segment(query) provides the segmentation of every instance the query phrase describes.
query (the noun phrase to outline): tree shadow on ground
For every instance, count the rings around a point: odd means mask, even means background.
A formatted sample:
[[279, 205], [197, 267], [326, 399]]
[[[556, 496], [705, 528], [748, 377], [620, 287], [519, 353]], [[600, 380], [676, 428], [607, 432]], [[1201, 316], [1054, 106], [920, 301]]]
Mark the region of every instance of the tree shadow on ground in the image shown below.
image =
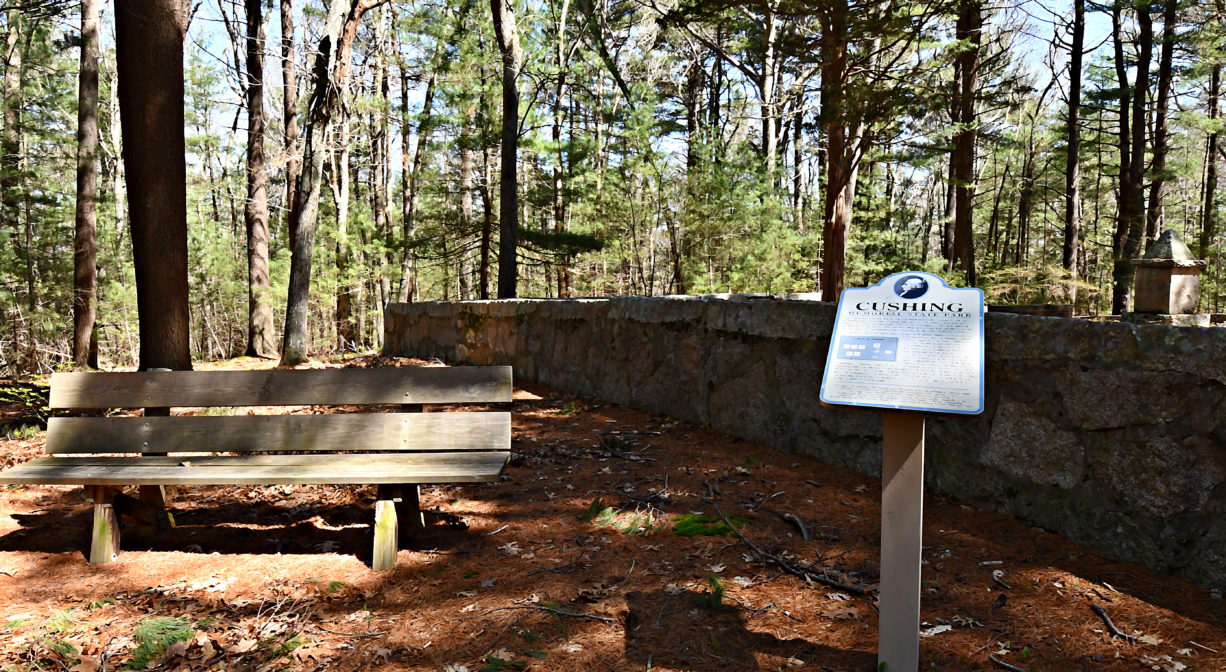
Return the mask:
[[874, 669], [875, 657], [869, 652], [838, 649], [814, 643], [798, 637], [782, 639], [773, 634], [751, 630], [748, 624], [754, 614], [732, 605], [704, 608], [697, 606], [708, 596], [687, 590], [673, 594], [664, 591], [627, 593], [626, 597], [625, 646], [626, 659], [646, 668], [659, 667], [706, 672], [717, 669], [750, 671], [763, 669], [758, 660], [758, 655], [776, 656], [784, 665], [788, 659], [803, 661], [802, 669], [825, 669], [869, 672]]

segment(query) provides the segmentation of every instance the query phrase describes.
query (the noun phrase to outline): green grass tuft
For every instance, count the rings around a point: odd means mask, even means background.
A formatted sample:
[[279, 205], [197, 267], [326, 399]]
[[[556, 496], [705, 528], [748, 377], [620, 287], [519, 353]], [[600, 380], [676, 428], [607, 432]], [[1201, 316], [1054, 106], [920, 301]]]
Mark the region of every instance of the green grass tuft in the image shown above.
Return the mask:
[[135, 638], [139, 646], [134, 652], [132, 660], [124, 667], [128, 669], [145, 669], [154, 661], [164, 655], [167, 649], [174, 643], [191, 640], [195, 635], [195, 631], [183, 617], [155, 617], [150, 619], [142, 620], [135, 630]]
[[[686, 537], [701, 536], [729, 536], [733, 534], [733, 529], [716, 516], [701, 514], [681, 514], [674, 518], [673, 532], [678, 536]], [[739, 528], [745, 523], [744, 517], [733, 516], [728, 518], [734, 527]]]

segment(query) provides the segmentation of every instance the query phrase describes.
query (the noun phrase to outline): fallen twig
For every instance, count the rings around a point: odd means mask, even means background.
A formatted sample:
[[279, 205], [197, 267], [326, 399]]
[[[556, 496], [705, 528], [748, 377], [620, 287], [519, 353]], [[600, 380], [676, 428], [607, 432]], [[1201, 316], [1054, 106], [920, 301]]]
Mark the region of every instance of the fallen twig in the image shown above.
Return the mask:
[[813, 581], [826, 586], [859, 595], [866, 595], [868, 591], [866, 588], [843, 583], [830, 578], [823, 573], [813, 572], [795, 567], [777, 556], [763, 551], [736, 528], [712, 500], [712, 505], [724, 524], [728, 526], [736, 536], [753, 550], [760, 557], [765, 561], [776, 566], [793, 575], [808, 581]]
[[315, 628], [324, 632], [334, 635], [357, 638], [369, 638], [382, 636], [388, 633], [384, 631], [377, 631], [369, 633], [351, 633], [331, 630], [319, 625], [314, 625]]
[[655, 628], [659, 628], [662, 619], [665, 614], [665, 610], [672, 599], [672, 596], [670, 596], [665, 599], [659, 611], [656, 619], [654, 625]]
[[1188, 643], [1195, 647], [1215, 654], [1220, 653], [1214, 649], [1198, 643], [1194, 641], [1189, 640]]
[[487, 611], [484, 615], [500, 611], [509, 610], [533, 610], [544, 611], [560, 617], [571, 617], [582, 618], [610, 623], [617, 623], [617, 619], [579, 612], [571, 612], [541, 605], [518, 605], [498, 608]]
[[797, 530], [801, 531], [801, 536], [806, 541], [810, 541], [809, 528], [804, 526], [804, 522], [801, 517], [795, 514], [791, 514], [786, 511], [771, 511], [771, 513], [780, 517], [795, 526]]
[[539, 573], [546, 572], [550, 572], [561, 573], [565, 568], [575, 564], [575, 560], [571, 561], [555, 567], [540, 567], [527, 573], [525, 576], [532, 576]]
[[1112, 637], [1119, 637], [1130, 643], [1136, 643], [1137, 637], [1123, 633], [1118, 629], [1107, 614], [1104, 608], [1096, 603], [1091, 602], [1091, 610], [1102, 619]]
[[1000, 660], [989, 654], [988, 658], [996, 667], [1013, 672], [1028, 672], [1024, 669], [1010, 664]]

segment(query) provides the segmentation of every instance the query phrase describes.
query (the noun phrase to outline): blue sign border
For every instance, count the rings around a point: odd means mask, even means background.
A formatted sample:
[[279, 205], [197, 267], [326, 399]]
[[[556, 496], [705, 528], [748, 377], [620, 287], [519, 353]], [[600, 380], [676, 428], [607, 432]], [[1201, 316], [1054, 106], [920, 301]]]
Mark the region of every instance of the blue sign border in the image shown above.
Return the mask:
[[[823, 372], [819, 395], [820, 402], [832, 405], [916, 411], [970, 415], [977, 415], [983, 413], [985, 402], [985, 375], [984, 364], [985, 358], [984, 321], [985, 307], [983, 290], [976, 288], [967, 288], [951, 287], [941, 276], [921, 271], [905, 271], [886, 276], [874, 285], [862, 288], [848, 288], [843, 291], [839, 299], [836, 310], [836, 319], [830, 337], [831, 345], [828, 349], [826, 364]], [[938, 281], [944, 288], [959, 291], [972, 291], [978, 293], [979, 356], [978, 369], [979, 391], [979, 407], [974, 411], [963, 410], [863, 403], [855, 403], [843, 401], [831, 401], [826, 398], [826, 383], [832, 362], [835, 358], [835, 346], [839, 331], [839, 322], [844, 304], [850, 293], [866, 291], [870, 289], [885, 286], [898, 280], [904, 275], [920, 275], [930, 282]]]

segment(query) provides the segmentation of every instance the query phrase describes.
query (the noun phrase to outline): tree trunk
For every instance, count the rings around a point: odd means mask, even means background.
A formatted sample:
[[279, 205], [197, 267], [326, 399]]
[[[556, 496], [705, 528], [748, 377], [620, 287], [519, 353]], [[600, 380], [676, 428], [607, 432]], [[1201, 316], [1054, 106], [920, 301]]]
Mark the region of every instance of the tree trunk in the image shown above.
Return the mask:
[[286, 194], [285, 201], [287, 234], [291, 251], [294, 247], [295, 233], [290, 222], [295, 203], [300, 166], [300, 161], [296, 149], [299, 132], [297, 114], [298, 99], [296, 70], [294, 48], [294, 28], [292, 0], [280, 0], [281, 38], [281, 54], [283, 82], [284, 149], [287, 158], [286, 165]]
[[130, 220], [140, 328], [140, 369], [161, 368], [191, 370], [188, 296], [185, 149], [183, 104], [184, 94], [183, 43], [187, 24], [186, 5], [180, 0], [117, 0], [115, 11], [117, 69], [123, 140], [123, 155], [127, 171]]
[[20, 163], [21, 155], [19, 126], [22, 106], [22, 50], [20, 42], [23, 28], [23, 18], [20, 6], [14, 6], [8, 10], [8, 29], [5, 46], [5, 72], [3, 85], [4, 107], [4, 118], [3, 131], [0, 137], [0, 228], [9, 228], [15, 233], [19, 230], [20, 204]]
[[[947, 179], [941, 233], [941, 253], [943, 258], [948, 261], [951, 270], [956, 257], [954, 248], [955, 232], [955, 196], [956, 150], [952, 147], [949, 152], [945, 174]], [[952, 94], [949, 109], [951, 123], [955, 128], [959, 125], [960, 105], [961, 70], [962, 58], [956, 58], [954, 64], [954, 71], [952, 83]]]
[[303, 170], [299, 177], [296, 195], [290, 218], [291, 230], [296, 232], [292, 252], [284, 338], [283, 338], [281, 365], [295, 365], [306, 361], [309, 347], [308, 317], [310, 284], [323, 164], [326, 152], [324, 138], [331, 119], [341, 106], [341, 96], [348, 73], [353, 44], [360, 18], [368, 7], [367, 0], [332, 0], [318, 49], [314, 56], [311, 70], [312, 92], [303, 149]]
[[776, 14], [778, 7], [778, 0], [768, 0], [764, 3], [763, 44], [763, 64], [759, 86], [761, 95], [762, 137], [763, 156], [767, 175], [770, 176], [770, 183], [774, 187], [778, 149], [778, 112], [776, 88], [778, 66], [776, 52], [776, 44], [778, 37], [778, 28]]
[[[405, 187], [403, 195], [403, 207], [402, 236], [406, 244], [402, 254], [398, 301], [403, 302], [409, 301], [412, 295], [411, 289], [414, 282], [412, 272], [414, 265], [415, 252], [410, 246], [416, 234], [416, 219], [420, 172], [424, 164], [432, 117], [432, 108], [437, 82], [437, 55], [445, 48], [440, 43], [436, 48], [435, 66], [430, 73], [424, 97], [422, 111], [419, 118], [416, 148], [414, 152], [412, 166], [405, 165], [404, 171]], [[405, 124], [407, 125], [408, 94], [406, 89], [403, 107], [406, 115]], [[402, 82], [407, 83], [407, 76], [402, 72]], [[406, 142], [403, 147], [407, 157], [408, 146]]]
[[[1213, 129], [1207, 137], [1207, 159], [1204, 198], [1198, 253], [1199, 259], [1210, 259], [1213, 252], [1213, 246], [1216, 230], [1215, 198], [1217, 186], [1217, 174], [1219, 134], [1216, 124], [1210, 124]], [[1208, 116], [1212, 123], [1218, 119], [1221, 76], [1222, 65], [1216, 62], [1212, 67], [1208, 100]]]
[[247, 236], [247, 253], [249, 277], [248, 290], [248, 329], [247, 356], [264, 357], [276, 354], [272, 309], [270, 301], [271, 285], [269, 271], [269, 231], [267, 193], [267, 169], [265, 156], [263, 90], [264, 64], [263, 56], [264, 30], [261, 0], [245, 0], [247, 29], [246, 52], [248, 127], [247, 160], [247, 197], [244, 213]]
[[[566, 202], [564, 194], [564, 147], [562, 141], [563, 116], [562, 111], [562, 98], [565, 87], [568, 70], [566, 40], [566, 30], [570, 0], [562, 0], [558, 17], [555, 50], [555, 65], [557, 69], [557, 79], [554, 92], [552, 115], [552, 140], [555, 152], [552, 178], [554, 231], [559, 235], [568, 229], [566, 221]], [[564, 298], [570, 295], [569, 255], [560, 255], [556, 272], [558, 298]]]
[[[464, 247], [468, 248], [467, 241], [473, 229], [474, 208], [473, 199], [473, 121], [475, 114], [475, 105], [469, 100], [465, 100], [461, 114], [459, 135], [460, 151], [460, 222], [465, 242]], [[466, 277], [471, 276], [471, 256], [466, 253], [462, 256], [465, 261], [460, 267]], [[468, 294], [461, 298], [471, 299], [471, 289]]]
[[490, 0], [496, 37], [502, 58], [502, 119], [500, 180], [499, 265], [498, 298], [515, 298], [517, 294], [517, 280], [518, 176], [517, 169], [519, 126], [519, 96], [517, 82], [523, 59], [513, 10], [506, 0]]
[[76, 220], [74, 246], [74, 291], [73, 314], [74, 323], [73, 356], [74, 364], [79, 368], [98, 366], [97, 340], [94, 334], [97, 309], [96, 273], [97, 239], [96, 233], [98, 190], [99, 128], [98, 122], [99, 60], [99, 39], [98, 30], [100, 9], [98, 0], [81, 0], [81, 40], [79, 86], [77, 169]]
[[1116, 3], [1112, 8], [1112, 23], [1116, 74], [1120, 85], [1120, 129], [1119, 133], [1120, 175], [1119, 203], [1116, 229], [1113, 238], [1113, 274], [1112, 313], [1119, 314], [1129, 311], [1131, 306], [1131, 287], [1135, 271], [1130, 261], [1139, 253], [1145, 230], [1145, 214], [1143, 184], [1145, 168], [1145, 118], [1149, 71], [1153, 45], [1150, 6], [1147, 2], [1137, 6], [1136, 11], [1139, 27], [1138, 43], [1139, 51], [1134, 84], [1129, 87], [1123, 43], [1121, 5]]
[[350, 157], [349, 125], [346, 120], [334, 126], [335, 140], [334, 145], [338, 148], [339, 156], [332, 154], [332, 167], [330, 173], [330, 184], [335, 206], [337, 228], [336, 243], [337, 286], [335, 319], [338, 349], [342, 352], [357, 348], [359, 335], [353, 316], [353, 295], [360, 292], [350, 275], [351, 251], [349, 243], [348, 223], [350, 192], [350, 176], [348, 168]]
[[1080, 130], [1080, 105], [1085, 26], [1085, 0], [1074, 0], [1073, 6], [1074, 10], [1072, 38], [1070, 49], [1068, 108], [1068, 138], [1066, 150], [1066, 174], [1064, 210], [1065, 226], [1062, 265], [1069, 272], [1070, 280], [1075, 282], [1071, 285], [1071, 302], [1076, 303], [1076, 281], [1078, 273], [1077, 257], [1081, 222], [1080, 166], [1079, 157], [1081, 137]]
[[965, 45], [958, 57], [960, 74], [958, 107], [959, 111], [959, 131], [956, 137], [954, 155], [954, 175], [955, 217], [953, 250], [960, 269], [964, 271], [968, 286], [975, 286], [977, 282], [974, 258], [973, 217], [973, 203], [975, 187], [974, 165], [977, 124], [975, 105], [982, 25], [982, 0], [961, 0], [957, 25], [957, 39]]
[[[492, 171], [491, 148], [483, 143], [481, 150], [483, 175], [480, 185], [483, 209], [483, 216], [479, 250], [479, 298], [486, 301], [489, 297], [492, 237], [494, 225], [492, 189]], [[480, 108], [479, 121], [477, 125], [478, 136], [483, 138], [488, 136], [491, 104], [486, 95], [486, 71], [482, 67], [482, 84], [479, 102]]]
[[866, 146], [863, 135], [863, 126], [859, 121], [848, 127], [844, 83], [847, 66], [847, 35], [850, 9], [846, 0], [840, 0], [825, 14], [821, 42], [821, 104], [819, 122], [826, 139], [826, 175], [823, 224], [823, 251], [819, 276], [819, 287], [824, 301], [837, 301], [845, 285], [845, 265], [847, 234], [852, 220], [858, 165]]
[[1164, 4], [1163, 17], [1164, 24], [1161, 50], [1159, 60], [1159, 85], [1154, 120], [1154, 134], [1152, 146], [1151, 183], [1148, 200], [1148, 208], [1146, 220], [1146, 242], [1151, 244], [1157, 237], [1163, 225], [1163, 197], [1166, 177], [1167, 133], [1167, 115], [1173, 76], [1173, 57], [1174, 45], [1177, 40], [1176, 29], [1178, 0], [1166, 0]]

